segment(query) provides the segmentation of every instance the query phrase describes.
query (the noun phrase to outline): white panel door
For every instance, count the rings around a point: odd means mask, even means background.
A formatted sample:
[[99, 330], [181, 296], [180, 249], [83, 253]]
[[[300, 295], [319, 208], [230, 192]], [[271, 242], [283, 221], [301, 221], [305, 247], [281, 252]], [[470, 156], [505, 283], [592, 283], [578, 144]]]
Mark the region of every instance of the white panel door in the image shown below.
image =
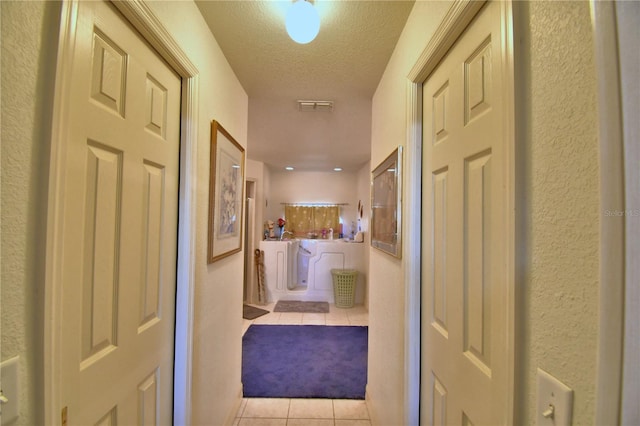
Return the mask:
[[69, 93], [68, 139], [65, 146], [66, 163], [62, 271], [63, 279], [61, 321], [61, 406], [65, 407], [68, 425], [145, 425], [172, 424], [174, 329], [177, 243], [177, 221], [181, 80], [155, 53], [109, 3], [81, 1], [78, 6], [76, 42], [70, 70], [74, 84]]
[[509, 350], [507, 342], [508, 292], [506, 253], [509, 230], [507, 221], [506, 156], [502, 90], [500, 2], [491, 2], [483, 8], [423, 85], [423, 138], [422, 301], [421, 425], [504, 425], [508, 418], [508, 364]]

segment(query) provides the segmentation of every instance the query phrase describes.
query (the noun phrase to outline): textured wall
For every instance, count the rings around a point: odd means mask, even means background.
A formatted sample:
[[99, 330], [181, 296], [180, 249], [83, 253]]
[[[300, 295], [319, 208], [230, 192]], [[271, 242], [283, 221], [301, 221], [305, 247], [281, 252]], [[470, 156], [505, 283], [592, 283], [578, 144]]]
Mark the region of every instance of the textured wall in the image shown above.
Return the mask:
[[596, 86], [589, 4], [585, 2], [529, 2], [523, 9], [523, 57], [528, 64], [524, 92], [522, 125], [526, 173], [524, 177], [525, 186], [528, 265], [523, 290], [525, 297], [523, 313], [525, 338], [522, 342], [523, 360], [521, 375], [524, 379], [520, 391], [522, 424], [535, 424], [535, 373], [539, 366], [575, 390], [574, 425], [592, 424], [594, 419], [599, 267], [599, 181], [596, 103]]
[[20, 413], [15, 425], [42, 424], [42, 359], [38, 355], [42, 352], [44, 292], [43, 282], [44, 260], [44, 234], [48, 165], [49, 135], [57, 34], [58, 30], [59, 5], [52, 2], [12, 2], [2, 1], [1, 6], [1, 106], [2, 110], [1, 195], [2, 210], [1, 229], [1, 313], [1, 355], [3, 361], [20, 355], [19, 373], [20, 387]]

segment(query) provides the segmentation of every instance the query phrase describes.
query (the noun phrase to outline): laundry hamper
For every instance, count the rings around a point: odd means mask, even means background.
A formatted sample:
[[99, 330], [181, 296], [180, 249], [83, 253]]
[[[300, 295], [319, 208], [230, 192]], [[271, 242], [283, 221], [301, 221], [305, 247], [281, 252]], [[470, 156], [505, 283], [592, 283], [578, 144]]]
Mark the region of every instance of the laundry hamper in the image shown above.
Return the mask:
[[349, 308], [354, 305], [356, 281], [358, 272], [357, 270], [347, 269], [331, 269], [331, 272], [333, 280], [334, 295], [335, 301], [335, 306], [341, 308]]

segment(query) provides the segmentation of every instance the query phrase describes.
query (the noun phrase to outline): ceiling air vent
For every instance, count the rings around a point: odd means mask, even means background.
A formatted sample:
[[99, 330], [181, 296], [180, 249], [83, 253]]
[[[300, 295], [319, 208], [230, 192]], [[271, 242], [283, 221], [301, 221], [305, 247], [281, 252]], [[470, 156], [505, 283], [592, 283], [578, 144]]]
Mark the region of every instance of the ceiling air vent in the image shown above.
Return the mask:
[[333, 109], [333, 101], [323, 101], [301, 100], [297, 101], [300, 112], [331, 112]]

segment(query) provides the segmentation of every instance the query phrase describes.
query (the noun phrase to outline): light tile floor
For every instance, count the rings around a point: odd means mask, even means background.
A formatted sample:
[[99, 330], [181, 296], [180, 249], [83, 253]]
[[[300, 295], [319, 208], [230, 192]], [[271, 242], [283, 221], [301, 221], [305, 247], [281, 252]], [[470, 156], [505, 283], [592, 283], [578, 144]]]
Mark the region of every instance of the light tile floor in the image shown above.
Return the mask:
[[302, 399], [270, 398], [244, 398], [233, 426], [363, 426], [371, 426], [365, 401], [359, 400]]
[[[365, 401], [359, 400], [303, 399], [272, 398], [244, 398], [233, 426], [371, 426], [367, 407]], [[342, 326], [349, 325], [368, 326], [368, 312], [362, 305], [357, 305], [352, 308], [338, 308], [331, 304], [329, 313], [323, 314], [279, 313], [273, 312], [274, 302], [265, 306], [253, 305], [271, 312], [254, 320], [244, 320], [243, 333], [253, 324], [310, 325], [325, 325]]]
[[276, 303], [270, 303], [264, 306], [256, 305], [252, 305], [269, 311], [269, 313], [253, 320], [243, 320], [243, 335], [251, 324], [269, 324], [292, 325], [328, 325], [343, 326], [347, 325], [368, 326], [368, 311], [361, 305], [355, 305], [351, 308], [337, 308], [334, 304], [330, 304], [330, 312], [325, 314], [311, 313], [272, 312]]

